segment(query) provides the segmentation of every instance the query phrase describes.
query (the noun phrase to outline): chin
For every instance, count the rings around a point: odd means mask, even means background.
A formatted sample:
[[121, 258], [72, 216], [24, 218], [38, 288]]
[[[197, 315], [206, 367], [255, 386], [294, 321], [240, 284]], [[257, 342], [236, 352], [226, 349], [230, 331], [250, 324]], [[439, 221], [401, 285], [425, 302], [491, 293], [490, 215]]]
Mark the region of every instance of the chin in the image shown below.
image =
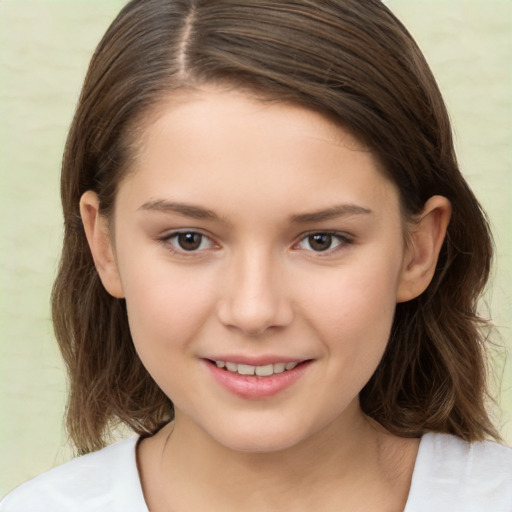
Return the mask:
[[310, 437], [311, 433], [307, 431], [304, 425], [298, 426], [284, 423], [265, 421], [259, 421], [249, 422], [245, 421], [241, 424], [231, 423], [210, 433], [211, 437], [218, 443], [228, 449], [239, 452], [248, 453], [272, 453], [286, 450], [299, 444]]
[[234, 436], [227, 440], [220, 439], [216, 440], [232, 451], [244, 453], [259, 453], [259, 454], [279, 452], [291, 448], [297, 444], [295, 440], [288, 437], [282, 437], [276, 438], [276, 434], [264, 435], [257, 434], [250, 437]]

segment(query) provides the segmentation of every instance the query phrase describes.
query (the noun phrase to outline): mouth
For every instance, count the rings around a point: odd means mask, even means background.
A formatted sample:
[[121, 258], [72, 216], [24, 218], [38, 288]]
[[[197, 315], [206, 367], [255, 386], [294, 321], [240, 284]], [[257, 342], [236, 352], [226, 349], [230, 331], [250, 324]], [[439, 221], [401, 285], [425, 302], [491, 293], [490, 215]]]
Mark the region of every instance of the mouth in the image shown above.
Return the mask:
[[211, 364], [215, 364], [216, 367], [232, 373], [238, 373], [239, 375], [248, 376], [269, 377], [273, 375], [284, 373], [293, 369], [300, 365], [309, 361], [310, 360], [291, 362], [280, 362], [257, 366], [226, 361], [219, 360], [211, 361], [213, 360], [208, 360]]
[[240, 397], [253, 400], [266, 399], [279, 394], [292, 386], [306, 374], [314, 359], [304, 360], [269, 362], [268, 359], [261, 362], [266, 364], [256, 365], [249, 365], [247, 360], [243, 363], [219, 359], [203, 359], [214, 380], [229, 392]]

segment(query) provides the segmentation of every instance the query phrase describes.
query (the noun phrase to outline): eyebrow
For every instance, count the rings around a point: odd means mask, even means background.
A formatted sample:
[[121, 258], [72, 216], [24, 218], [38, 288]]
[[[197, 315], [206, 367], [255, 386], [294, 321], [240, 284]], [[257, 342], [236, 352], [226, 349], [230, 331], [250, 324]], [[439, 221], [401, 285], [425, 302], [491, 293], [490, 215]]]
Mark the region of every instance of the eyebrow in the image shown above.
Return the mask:
[[[160, 199], [156, 199], [144, 203], [139, 209], [145, 211], [155, 211], [167, 213], [176, 213], [190, 218], [212, 220], [228, 223], [212, 210], [200, 206], [194, 205], [188, 203], [176, 202]], [[318, 222], [356, 215], [369, 215], [373, 213], [370, 209], [354, 204], [343, 204], [316, 211], [292, 215], [290, 218], [290, 223], [295, 224], [301, 224]]]
[[176, 202], [159, 199], [158, 199], [145, 202], [139, 209], [145, 211], [155, 211], [167, 213], [177, 213], [190, 218], [223, 221], [216, 213], [211, 210], [198, 206], [186, 203]]
[[296, 224], [319, 222], [355, 215], [369, 215], [373, 214], [372, 210], [355, 204], [341, 204], [317, 211], [294, 215], [290, 217], [291, 223]]

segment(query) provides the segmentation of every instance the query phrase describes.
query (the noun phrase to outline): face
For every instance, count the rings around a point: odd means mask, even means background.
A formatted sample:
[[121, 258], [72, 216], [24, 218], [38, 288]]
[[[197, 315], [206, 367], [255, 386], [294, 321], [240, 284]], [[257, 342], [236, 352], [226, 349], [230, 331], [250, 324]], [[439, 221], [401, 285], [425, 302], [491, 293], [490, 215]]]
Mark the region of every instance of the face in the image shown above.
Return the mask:
[[224, 446], [243, 451], [270, 451], [289, 447], [333, 425], [353, 422], [360, 413], [357, 395], [376, 369], [387, 343], [405, 270], [404, 229], [396, 187], [379, 171], [375, 158], [362, 144], [319, 114], [288, 104], [264, 104], [246, 96], [206, 89], [200, 93], [164, 104], [146, 129], [133, 171], [121, 182], [111, 226], [113, 264], [101, 272], [105, 286], [114, 295], [125, 297], [132, 336], [139, 356], [154, 379], [176, 406], [176, 425], [190, 423]]

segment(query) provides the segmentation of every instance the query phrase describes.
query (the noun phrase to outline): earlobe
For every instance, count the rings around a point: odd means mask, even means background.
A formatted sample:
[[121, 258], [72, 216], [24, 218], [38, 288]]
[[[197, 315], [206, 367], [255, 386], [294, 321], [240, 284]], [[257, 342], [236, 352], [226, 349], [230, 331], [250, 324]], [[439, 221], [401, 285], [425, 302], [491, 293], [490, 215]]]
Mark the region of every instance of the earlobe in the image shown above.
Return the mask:
[[99, 200], [96, 193], [89, 190], [83, 194], [80, 200], [80, 212], [87, 239], [97, 271], [105, 289], [113, 296], [117, 298], [123, 298], [124, 294], [108, 225], [107, 219], [100, 214], [99, 209]]
[[405, 256], [397, 294], [397, 302], [406, 302], [417, 297], [426, 290], [434, 275], [440, 251], [445, 237], [451, 214], [451, 205], [447, 198], [440, 196], [433, 196], [426, 202], [418, 223], [413, 226]]

